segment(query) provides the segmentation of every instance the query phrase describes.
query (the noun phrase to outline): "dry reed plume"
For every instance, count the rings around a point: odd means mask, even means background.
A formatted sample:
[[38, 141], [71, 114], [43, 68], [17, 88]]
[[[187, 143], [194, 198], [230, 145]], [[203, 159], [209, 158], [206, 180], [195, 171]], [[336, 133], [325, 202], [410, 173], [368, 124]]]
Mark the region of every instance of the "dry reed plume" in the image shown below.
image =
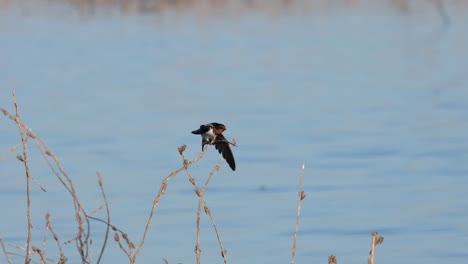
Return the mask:
[[[22, 121], [16, 96], [13, 91], [13, 100], [16, 114], [12, 114], [4, 108], [0, 108], [3, 114], [14, 122], [18, 127], [21, 143], [15, 145], [7, 153], [2, 156], [2, 160], [22, 147], [22, 154], [18, 154], [17, 158], [23, 165], [26, 177], [26, 201], [27, 235], [25, 247], [7, 244], [0, 238], [0, 245], [8, 263], [13, 264], [11, 256], [23, 256], [25, 264], [34, 263], [53, 263], [64, 264], [69, 261], [62, 246], [74, 243], [77, 255], [83, 264], [89, 264], [94, 262], [92, 248], [91, 229], [94, 223], [100, 223], [106, 225], [106, 231], [95, 263], [101, 263], [108, 241], [111, 232], [114, 232], [113, 238], [130, 263], [136, 263], [137, 258], [141, 252], [157, 208], [170, 180], [184, 170], [190, 182], [193, 186], [198, 199], [197, 214], [196, 213], [197, 232], [195, 250], [197, 264], [201, 263], [201, 251], [200, 239], [201, 233], [200, 222], [202, 209], [208, 215], [215, 231], [220, 249], [220, 254], [225, 264], [227, 263], [227, 250], [223, 245], [219, 231], [212, 213], [205, 198], [205, 194], [211, 179], [218, 170], [223, 158], [217, 163], [209, 174], [203, 186], [199, 187], [188, 167], [202, 159], [209, 147], [205, 148], [198, 156], [191, 160], [187, 159], [184, 154], [186, 148], [185, 144], [177, 149], [182, 159], [182, 166], [169, 174], [164, 178], [154, 199], [141, 237], [136, 245], [126, 232], [111, 223], [111, 215], [108, 201], [101, 175], [97, 172], [98, 183], [103, 201], [103, 205], [96, 210], [105, 210], [106, 218], [102, 219], [91, 215], [95, 212], [88, 213], [79, 199], [72, 180], [66, 172], [57, 156], [50, 150], [43, 139], [39, 137]], [[28, 144], [29, 139], [33, 142], [42, 155], [48, 166], [72, 199], [73, 203], [75, 223], [78, 231], [73, 237], [65, 241], [59, 237], [53, 228], [52, 216], [48, 211], [45, 215], [46, 223], [41, 249], [32, 243], [32, 231], [33, 225], [31, 215], [32, 198], [31, 193], [31, 183], [35, 184], [38, 188], [45, 192], [46, 190], [31, 174], [29, 167]], [[293, 242], [291, 263], [295, 263], [298, 230], [300, 221], [301, 203], [305, 196], [303, 189], [304, 163], [301, 168], [296, 220]], [[51, 257], [47, 256], [47, 243], [50, 235], [54, 241], [60, 256]], [[373, 264], [375, 246], [383, 242], [383, 237], [377, 237], [377, 232], [374, 231], [370, 256], [368, 263]], [[332, 255], [328, 258], [328, 263], [336, 263], [336, 257]], [[18, 251], [9, 251], [9, 247]], [[169, 262], [163, 258], [164, 263]]]

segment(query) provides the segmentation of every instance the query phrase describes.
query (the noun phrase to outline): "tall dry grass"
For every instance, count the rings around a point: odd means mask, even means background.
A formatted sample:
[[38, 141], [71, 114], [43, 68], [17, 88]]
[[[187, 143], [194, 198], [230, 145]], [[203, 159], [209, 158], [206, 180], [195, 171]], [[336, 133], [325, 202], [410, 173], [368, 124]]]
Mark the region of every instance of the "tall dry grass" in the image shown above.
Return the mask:
[[[26, 201], [25, 210], [27, 225], [27, 234], [25, 240], [26, 247], [6, 243], [0, 238], [0, 243], [5, 259], [9, 264], [13, 264], [12, 256], [23, 255], [25, 264], [34, 263], [52, 263], [65, 264], [71, 259], [79, 258], [83, 264], [100, 263], [104, 254], [112, 231], [114, 241], [131, 264], [136, 263], [138, 257], [142, 250], [158, 206], [162, 197], [165, 193], [170, 180], [184, 171], [193, 187], [198, 199], [196, 219], [197, 225], [195, 256], [197, 264], [201, 264], [201, 248], [200, 241], [201, 231], [200, 222], [202, 211], [209, 217], [217, 237], [221, 256], [224, 263], [228, 263], [227, 256], [227, 250], [223, 245], [220, 234], [213, 215], [205, 198], [205, 194], [207, 190], [211, 179], [218, 170], [223, 158], [213, 168], [202, 186], [197, 184], [189, 169], [191, 165], [201, 160], [209, 148], [208, 147], [192, 160], [188, 160], [184, 154], [186, 148], [185, 144], [177, 149], [183, 161], [181, 167], [168, 174], [163, 180], [150, 208], [142, 236], [138, 239], [136, 244], [123, 229], [112, 224], [109, 204], [101, 174], [97, 172], [98, 183], [103, 201], [103, 205], [100, 209], [105, 208], [106, 219], [102, 219], [94, 216], [86, 211], [74, 186], [73, 181], [62, 166], [58, 157], [49, 149], [44, 140], [35, 134], [23, 121], [20, 114], [20, 110], [15, 93], [13, 93], [14, 115], [4, 108], [0, 108], [3, 114], [17, 125], [19, 134], [20, 142], [10, 149], [2, 156], [2, 160], [12, 153], [21, 152], [15, 157], [24, 165]], [[47, 190], [32, 176], [28, 163], [28, 144], [31, 140], [42, 155], [46, 163], [73, 201], [75, 219], [74, 223], [68, 223], [77, 229], [75, 236], [68, 239], [60, 238], [54, 230], [50, 212], [45, 213], [46, 224], [42, 247], [32, 244], [32, 229], [33, 225], [31, 215], [31, 183], [35, 184], [39, 189], [45, 192]], [[306, 198], [303, 189], [304, 163], [300, 175], [300, 187], [298, 196], [296, 222], [293, 240], [291, 263], [295, 264], [295, 258], [297, 247], [297, 238], [300, 221], [301, 202]], [[101, 246], [96, 259], [93, 258], [92, 241], [97, 239], [91, 237], [91, 231], [95, 223], [105, 225], [106, 229]], [[375, 246], [383, 242], [383, 237], [378, 237], [377, 232], [373, 232], [369, 263], [374, 264]], [[58, 252], [58, 256], [48, 256], [47, 251], [49, 236], [51, 236]], [[70, 244], [74, 244], [76, 255], [66, 256], [64, 247], [69, 247]], [[336, 263], [336, 257], [332, 255], [328, 257], [328, 263]], [[168, 263], [164, 258], [164, 263]]]

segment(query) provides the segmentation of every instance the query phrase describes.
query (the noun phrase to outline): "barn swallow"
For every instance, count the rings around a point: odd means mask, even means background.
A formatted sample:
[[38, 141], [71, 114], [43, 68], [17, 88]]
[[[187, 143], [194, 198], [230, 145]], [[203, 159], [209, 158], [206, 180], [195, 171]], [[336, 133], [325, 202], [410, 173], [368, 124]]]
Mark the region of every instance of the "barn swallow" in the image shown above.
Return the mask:
[[227, 140], [222, 134], [226, 129], [225, 125], [218, 123], [213, 122], [205, 125], [200, 125], [200, 129], [190, 132], [193, 134], [202, 135], [202, 152], [205, 145], [215, 145], [215, 147], [229, 165], [234, 172], [236, 167], [234, 158], [231, 150], [229, 144], [235, 145]]

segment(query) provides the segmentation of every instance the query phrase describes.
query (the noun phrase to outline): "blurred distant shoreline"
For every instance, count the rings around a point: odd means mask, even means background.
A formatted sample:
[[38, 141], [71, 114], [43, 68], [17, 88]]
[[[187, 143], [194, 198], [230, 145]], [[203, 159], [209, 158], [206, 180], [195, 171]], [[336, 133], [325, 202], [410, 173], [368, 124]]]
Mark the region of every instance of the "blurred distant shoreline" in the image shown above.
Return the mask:
[[151, 14], [159, 14], [167, 12], [190, 13], [207, 16], [239, 15], [251, 12], [259, 12], [271, 15], [279, 15], [291, 13], [308, 15], [309, 14], [325, 13], [337, 9], [355, 9], [364, 8], [374, 10], [388, 10], [404, 14], [437, 12], [444, 15], [449, 10], [458, 10], [468, 8], [468, 1], [464, 0], [381, 0], [377, 1], [373, 0], [61, 0], [39, 0], [35, 1], [13, 0], [0, 0], [0, 11], [18, 10], [23, 13], [30, 14], [48, 13], [51, 9], [55, 13], [62, 11], [80, 12], [80, 14], [91, 15], [103, 11], [112, 10], [124, 15]]

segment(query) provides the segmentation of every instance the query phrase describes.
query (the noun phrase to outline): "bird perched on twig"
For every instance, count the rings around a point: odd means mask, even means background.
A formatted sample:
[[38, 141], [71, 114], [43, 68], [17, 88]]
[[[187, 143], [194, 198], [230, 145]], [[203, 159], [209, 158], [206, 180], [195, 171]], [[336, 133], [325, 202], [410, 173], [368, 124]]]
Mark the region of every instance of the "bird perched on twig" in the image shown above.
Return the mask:
[[218, 123], [214, 122], [204, 125], [200, 125], [200, 129], [192, 131], [192, 135], [193, 134], [201, 135], [202, 139], [202, 152], [205, 145], [214, 145], [218, 151], [223, 157], [229, 165], [234, 172], [236, 167], [234, 158], [231, 150], [229, 144], [234, 145], [234, 144], [226, 140], [226, 139], [222, 134], [226, 129], [225, 125]]

